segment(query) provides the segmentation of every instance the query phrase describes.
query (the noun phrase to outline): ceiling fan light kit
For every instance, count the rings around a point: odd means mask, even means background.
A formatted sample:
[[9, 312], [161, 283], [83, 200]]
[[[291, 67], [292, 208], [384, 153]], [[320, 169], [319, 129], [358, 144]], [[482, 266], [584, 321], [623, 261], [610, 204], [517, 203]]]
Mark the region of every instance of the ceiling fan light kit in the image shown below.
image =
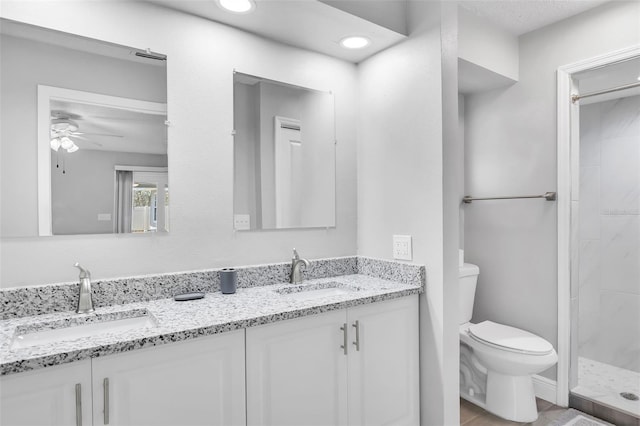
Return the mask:
[[68, 150], [74, 146], [75, 145], [72, 140], [68, 137], [65, 136], [60, 139], [62, 149]]
[[103, 144], [87, 138], [87, 136], [93, 136], [123, 138], [122, 135], [103, 133], [88, 133], [79, 131], [80, 127], [76, 120], [83, 120], [82, 116], [64, 111], [58, 110], [51, 111], [50, 130], [50, 145], [51, 149], [57, 152], [61, 147], [69, 153], [75, 152], [81, 149], [74, 142], [75, 138], [83, 139], [85, 143], [90, 143], [101, 148]]
[[50, 145], [51, 149], [57, 152], [61, 147], [69, 153], [73, 153], [79, 150], [79, 147], [69, 138], [75, 134], [79, 127], [77, 123], [67, 118], [55, 118], [51, 120], [51, 138]]
[[61, 145], [61, 143], [59, 139], [57, 138], [53, 138], [52, 140], [51, 138], [50, 145], [51, 149], [57, 152]]

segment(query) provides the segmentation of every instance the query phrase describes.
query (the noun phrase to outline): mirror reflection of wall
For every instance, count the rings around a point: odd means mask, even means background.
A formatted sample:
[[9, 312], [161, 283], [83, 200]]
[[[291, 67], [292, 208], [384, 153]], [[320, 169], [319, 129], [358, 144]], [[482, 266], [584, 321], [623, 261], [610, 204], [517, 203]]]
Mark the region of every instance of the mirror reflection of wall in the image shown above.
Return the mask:
[[[3, 195], [1, 237], [118, 233], [116, 202], [116, 166], [159, 167], [167, 171], [166, 88], [166, 61], [162, 55], [156, 60], [135, 55], [142, 50], [111, 44], [2, 19], [0, 45], [3, 57], [1, 68], [1, 147], [2, 153], [1, 188]], [[111, 100], [125, 99], [125, 106], [92, 100], [101, 96]], [[130, 107], [139, 101], [145, 108]], [[144, 231], [152, 232], [157, 229], [150, 225]], [[81, 99], [76, 99], [75, 93], [82, 93]], [[165, 222], [161, 230], [168, 229]]]
[[239, 73], [234, 73], [234, 225], [237, 230], [330, 227], [335, 226], [335, 130], [334, 99], [331, 93], [303, 88]]
[[125, 192], [119, 173], [131, 172], [137, 168], [158, 168], [167, 176], [166, 104], [136, 100], [39, 85], [38, 89], [39, 165], [38, 202], [40, 235], [61, 235], [166, 231], [163, 219], [161, 227], [152, 226], [134, 227], [130, 218], [135, 215], [135, 205], [127, 201], [128, 209], [123, 209], [122, 194], [133, 200], [135, 182], [131, 181]]

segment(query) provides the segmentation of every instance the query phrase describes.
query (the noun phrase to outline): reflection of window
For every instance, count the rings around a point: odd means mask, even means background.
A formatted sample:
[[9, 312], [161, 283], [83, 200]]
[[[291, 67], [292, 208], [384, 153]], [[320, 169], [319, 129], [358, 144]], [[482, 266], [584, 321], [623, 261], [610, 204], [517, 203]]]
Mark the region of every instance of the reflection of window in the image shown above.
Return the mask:
[[157, 187], [155, 183], [145, 182], [134, 182], [133, 186], [133, 211], [132, 232], [145, 232], [156, 231], [158, 218], [157, 209], [158, 205], [157, 198]]
[[[153, 167], [117, 166], [116, 175], [116, 217], [118, 225], [117, 232], [125, 232], [142, 233], [159, 231], [164, 232], [169, 230], [168, 224], [169, 210], [168, 174], [165, 168]], [[129, 179], [124, 179], [127, 175]]]
[[[133, 185], [133, 205], [132, 232], [154, 232], [158, 230], [167, 231], [168, 215], [168, 196], [167, 173], [163, 172], [134, 172]], [[158, 189], [164, 192], [163, 196], [158, 197]]]

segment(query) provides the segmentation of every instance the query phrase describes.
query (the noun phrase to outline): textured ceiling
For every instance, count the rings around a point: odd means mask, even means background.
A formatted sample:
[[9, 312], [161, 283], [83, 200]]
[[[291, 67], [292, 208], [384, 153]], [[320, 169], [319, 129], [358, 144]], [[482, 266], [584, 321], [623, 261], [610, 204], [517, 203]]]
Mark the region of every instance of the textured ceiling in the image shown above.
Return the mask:
[[514, 35], [521, 35], [567, 18], [608, 2], [611, 0], [495, 0], [491, 1], [483, 0], [462, 0], [459, 5], [479, 16], [487, 19]]
[[[217, 7], [214, 0], [144, 0], [159, 5], [230, 25], [283, 43], [326, 54], [356, 63], [398, 42], [405, 38], [406, 20], [405, 0], [256, 0], [257, 5], [255, 13], [246, 15], [230, 14]], [[505, 30], [517, 36], [562, 20], [612, 0], [461, 0], [460, 5], [473, 13], [494, 23]], [[347, 50], [340, 47], [338, 43], [343, 36], [357, 33], [367, 35], [372, 41], [371, 46], [361, 50]], [[434, 0], [412, 0], [417, 1], [438, 1]]]

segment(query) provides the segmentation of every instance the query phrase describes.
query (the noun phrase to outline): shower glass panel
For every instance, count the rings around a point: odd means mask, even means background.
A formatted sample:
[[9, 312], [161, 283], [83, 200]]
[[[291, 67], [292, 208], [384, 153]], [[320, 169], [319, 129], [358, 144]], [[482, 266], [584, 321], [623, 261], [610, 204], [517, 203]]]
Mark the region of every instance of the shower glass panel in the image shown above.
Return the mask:
[[[580, 101], [580, 141], [579, 172], [579, 205], [573, 257], [577, 260], [572, 285], [573, 310], [571, 384], [571, 393], [636, 417], [640, 417], [640, 292], [640, 93], [637, 88]], [[616, 68], [593, 71], [579, 80], [581, 93], [587, 92], [582, 88], [595, 81], [601, 84], [622, 71]], [[640, 71], [640, 61], [629, 61], [622, 66], [635, 70], [635, 81]]]

